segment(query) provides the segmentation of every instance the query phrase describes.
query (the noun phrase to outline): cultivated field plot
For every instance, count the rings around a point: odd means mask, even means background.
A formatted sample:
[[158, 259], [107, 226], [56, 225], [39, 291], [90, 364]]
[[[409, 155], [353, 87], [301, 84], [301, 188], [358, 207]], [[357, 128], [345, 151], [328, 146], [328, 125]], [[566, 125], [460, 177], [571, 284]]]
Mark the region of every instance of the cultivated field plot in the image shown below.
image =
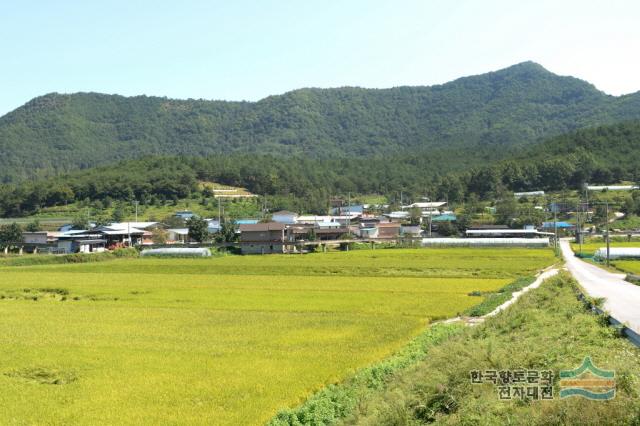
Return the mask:
[[307, 255], [238, 257], [234, 256], [204, 259], [130, 259], [88, 264], [0, 267], [0, 411], [5, 422], [20, 424], [203, 424], [261, 424], [280, 408], [296, 404], [323, 385], [342, 379], [356, 369], [387, 356], [417, 334], [430, 319], [452, 316], [482, 300], [467, 293], [499, 289], [519, 275], [527, 275], [555, 261], [550, 249], [446, 249], [382, 250]]
[[611, 262], [614, 267], [620, 270], [629, 274], [640, 275], [640, 260], [615, 260]]
[[[599, 241], [588, 241], [582, 244], [582, 252], [586, 255], [592, 255], [600, 248], [606, 248], [606, 242], [602, 240]], [[616, 240], [610, 242], [610, 247], [640, 247], [640, 241], [637, 240], [629, 242], [627, 241], [614, 241]], [[580, 245], [572, 241], [571, 246], [574, 253], [580, 253]]]

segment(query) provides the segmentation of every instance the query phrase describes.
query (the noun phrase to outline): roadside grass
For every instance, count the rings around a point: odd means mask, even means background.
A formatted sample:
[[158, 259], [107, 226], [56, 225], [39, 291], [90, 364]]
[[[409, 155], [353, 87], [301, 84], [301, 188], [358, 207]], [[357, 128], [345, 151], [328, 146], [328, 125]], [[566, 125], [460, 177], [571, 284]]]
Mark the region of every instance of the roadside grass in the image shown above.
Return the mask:
[[[474, 424], [484, 425], [503, 424], [550, 425], [573, 424], [597, 425], [608, 424], [639, 424], [640, 420], [640, 351], [619, 335], [616, 329], [608, 326], [606, 318], [591, 313], [577, 298], [576, 284], [567, 274], [562, 274], [548, 280], [538, 288], [524, 295], [510, 308], [487, 320], [481, 325], [466, 329], [460, 334], [430, 348], [426, 357], [414, 366], [391, 376], [384, 389], [359, 402], [352, 414], [346, 417], [343, 423], [365, 425]], [[507, 370], [512, 369], [554, 370], [554, 399], [546, 401], [519, 399], [508, 401], [499, 400], [497, 389], [493, 384], [472, 385], [470, 379], [471, 370]], [[578, 368], [588, 355], [599, 368], [616, 371], [616, 397], [604, 403], [576, 397], [559, 399], [559, 371]]]
[[479, 304], [472, 307], [464, 311], [463, 315], [474, 317], [479, 317], [488, 314], [504, 303], [512, 298], [513, 293], [521, 290], [535, 281], [536, 277], [523, 277], [517, 279], [498, 290], [498, 291], [486, 294], [479, 293], [480, 296], [484, 296], [484, 300]]
[[[228, 256], [212, 259], [122, 259], [94, 263], [0, 267], [0, 383], [0, 405], [4, 418], [27, 424], [262, 424], [285, 407], [295, 406], [329, 383], [338, 383], [363, 368], [395, 354], [402, 360], [406, 343], [421, 335], [427, 322], [453, 316], [481, 301], [468, 293], [497, 291], [519, 275], [527, 275], [556, 261], [550, 250], [525, 250], [425, 249], [317, 254], [306, 256]], [[474, 273], [491, 273], [493, 278], [478, 278]], [[385, 367], [373, 376], [389, 370]], [[459, 262], [462, 273], [455, 271]]]
[[11, 267], [43, 265], [61, 265], [85, 263], [101, 262], [127, 258], [136, 258], [140, 255], [137, 250], [133, 248], [122, 248], [110, 252], [94, 253], [88, 254], [78, 253], [63, 255], [50, 255], [46, 254], [40, 255], [23, 255], [21, 256], [15, 255], [4, 257], [0, 257], [0, 267]]

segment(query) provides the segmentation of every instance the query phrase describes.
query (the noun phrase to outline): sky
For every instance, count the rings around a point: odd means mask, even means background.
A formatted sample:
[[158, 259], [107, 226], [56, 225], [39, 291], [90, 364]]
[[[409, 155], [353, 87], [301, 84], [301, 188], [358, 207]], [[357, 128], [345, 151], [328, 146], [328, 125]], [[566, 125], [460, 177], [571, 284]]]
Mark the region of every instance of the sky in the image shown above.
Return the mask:
[[36, 97], [51, 92], [69, 93], [87, 91], [118, 94], [254, 101], [301, 87], [329, 87], [352, 86], [382, 88], [406, 85], [437, 85], [459, 77], [487, 72], [531, 59], [559, 75], [572, 75], [590, 82], [607, 94], [618, 95], [640, 91], [640, 56], [637, 49], [640, 38], [640, 2], [633, 0], [583, 1], [565, 0], [508, 1], [498, 0], [296, 0], [226, 0], [112, 0], [94, 1], [78, 0], [2, 0], [0, 14], [0, 116]]

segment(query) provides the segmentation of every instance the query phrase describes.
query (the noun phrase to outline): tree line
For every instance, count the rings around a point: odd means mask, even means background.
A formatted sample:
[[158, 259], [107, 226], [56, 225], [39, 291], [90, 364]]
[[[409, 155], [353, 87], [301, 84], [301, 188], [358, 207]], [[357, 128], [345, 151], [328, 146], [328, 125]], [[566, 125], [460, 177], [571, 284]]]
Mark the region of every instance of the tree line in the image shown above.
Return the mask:
[[329, 206], [329, 199], [336, 195], [381, 194], [397, 205], [402, 192], [405, 201], [425, 196], [463, 203], [471, 198], [490, 199], [505, 191], [517, 191], [577, 189], [586, 183], [609, 184], [617, 181], [640, 181], [640, 121], [578, 131], [557, 137], [518, 153], [510, 159], [447, 173], [442, 173], [434, 163], [470, 155], [466, 150], [451, 149], [447, 152], [406, 152], [400, 155], [320, 159], [243, 154], [201, 157], [151, 157], [70, 173], [52, 178], [21, 183], [0, 185], [0, 216], [7, 217], [30, 215], [43, 208], [86, 200], [99, 200], [106, 206], [115, 201], [139, 201], [142, 205], [196, 196], [204, 197], [213, 195], [199, 182], [212, 182], [245, 188], [251, 192], [268, 198], [269, 207], [325, 214]]

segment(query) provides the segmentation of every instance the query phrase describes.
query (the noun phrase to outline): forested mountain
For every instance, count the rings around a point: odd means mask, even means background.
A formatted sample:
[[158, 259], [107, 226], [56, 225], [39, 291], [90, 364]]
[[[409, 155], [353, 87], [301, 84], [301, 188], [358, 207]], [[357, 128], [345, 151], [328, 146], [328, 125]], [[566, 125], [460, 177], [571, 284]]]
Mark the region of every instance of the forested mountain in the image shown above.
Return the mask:
[[449, 183], [459, 181], [466, 192], [484, 196], [494, 192], [501, 187], [513, 191], [578, 189], [586, 183], [609, 184], [624, 181], [640, 182], [640, 121], [631, 121], [617, 124], [579, 130], [571, 133], [552, 138], [538, 145], [530, 147], [522, 153], [508, 159], [456, 175], [448, 175], [445, 180]]
[[334, 89], [302, 89], [252, 103], [194, 100], [174, 100], [147, 96], [131, 97], [86, 93], [69, 95], [51, 94], [36, 99], [0, 118], [0, 181], [8, 182], [115, 162], [120, 160], [153, 155], [176, 155], [199, 156], [223, 153], [244, 153], [312, 158], [352, 158], [379, 155], [400, 157], [433, 156], [432, 161], [426, 163], [426, 172], [454, 170], [489, 159], [501, 158], [513, 150], [548, 137], [584, 127], [640, 118], [640, 93], [619, 97], [608, 96], [586, 82], [570, 77], [558, 76], [530, 61], [498, 71], [460, 79], [439, 86], [384, 89], [342, 88]]
[[458, 172], [440, 175], [425, 173], [434, 160], [426, 152], [412, 157], [397, 155], [332, 159], [313, 159], [302, 157], [283, 158], [274, 156], [253, 154], [231, 154], [227, 156], [193, 157], [157, 157], [125, 161], [117, 164], [79, 171], [49, 179], [15, 185], [0, 185], [0, 216], [13, 216], [30, 214], [45, 206], [62, 205], [69, 202], [88, 200], [139, 200], [143, 205], [191, 196], [200, 191], [197, 181], [210, 181], [244, 187], [257, 194], [270, 196], [269, 205], [273, 207], [320, 213], [326, 212], [329, 199], [333, 195], [379, 193], [394, 199], [402, 191], [408, 199], [426, 195], [458, 202], [475, 195], [481, 198], [494, 198], [505, 191], [556, 190], [579, 187], [586, 182], [606, 184], [623, 180], [640, 181], [640, 120], [623, 123], [581, 130], [553, 138], [525, 150], [512, 158]]

